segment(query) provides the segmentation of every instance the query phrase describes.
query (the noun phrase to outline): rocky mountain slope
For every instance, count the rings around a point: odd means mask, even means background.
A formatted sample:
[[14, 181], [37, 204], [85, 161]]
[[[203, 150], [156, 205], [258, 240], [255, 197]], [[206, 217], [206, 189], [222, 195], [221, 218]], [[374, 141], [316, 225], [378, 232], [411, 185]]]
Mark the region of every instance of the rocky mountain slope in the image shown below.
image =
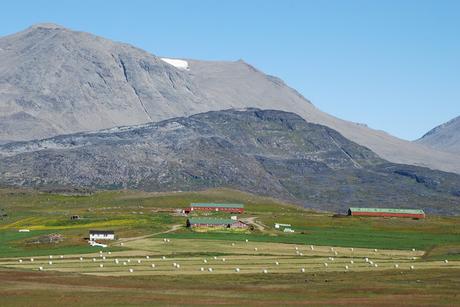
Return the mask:
[[460, 156], [460, 116], [453, 119], [448, 122], [436, 127], [428, 132], [423, 137], [416, 141], [416, 142], [436, 149], [454, 153]]
[[341, 120], [320, 111], [307, 100], [276, 77], [268, 76], [242, 61], [228, 62], [185, 61], [170, 59], [162, 59], [130, 45], [115, 42], [86, 33], [73, 31], [54, 24], [38, 24], [16, 34], [0, 38], [0, 143], [18, 140], [28, 140], [53, 136], [65, 133], [103, 129], [121, 125], [139, 124], [214, 110], [233, 108], [254, 107], [294, 112], [311, 122], [322, 124], [335, 129], [351, 140], [368, 147], [385, 159], [395, 162], [426, 166], [431, 168], [460, 173], [460, 158], [456, 155], [437, 151], [420, 144], [416, 144], [398, 139], [383, 132], [370, 129], [364, 126]]
[[0, 184], [53, 188], [72, 187], [133, 188], [151, 191], [192, 190], [214, 187], [229, 187], [297, 202], [308, 207], [345, 212], [347, 206], [366, 206], [423, 208], [428, 211], [443, 214], [460, 213], [460, 176], [419, 167], [390, 163], [380, 158], [370, 150], [346, 139], [336, 131], [324, 126], [307, 122], [296, 114], [270, 110], [249, 109], [211, 112], [130, 127], [120, 127], [96, 132], [65, 135], [43, 140], [12, 143], [0, 146]]

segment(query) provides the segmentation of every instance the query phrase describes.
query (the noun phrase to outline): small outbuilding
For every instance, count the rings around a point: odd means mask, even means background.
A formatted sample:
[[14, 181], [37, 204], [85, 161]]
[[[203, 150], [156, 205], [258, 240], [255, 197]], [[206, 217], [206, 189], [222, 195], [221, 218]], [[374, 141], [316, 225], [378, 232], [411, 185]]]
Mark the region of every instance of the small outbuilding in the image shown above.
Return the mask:
[[232, 228], [247, 228], [248, 226], [247, 224], [242, 222], [238, 220], [228, 219], [206, 218], [191, 218], [187, 219], [187, 227], [195, 228], [196, 227], [201, 227]]
[[348, 215], [353, 216], [360, 216], [383, 217], [397, 217], [408, 218], [421, 219], [425, 218], [425, 214], [423, 210], [419, 209], [405, 209], [383, 208], [359, 208], [353, 207], [348, 209]]
[[108, 230], [90, 230], [89, 233], [89, 237], [90, 241], [99, 240], [114, 240], [115, 238], [115, 236], [114, 231]]

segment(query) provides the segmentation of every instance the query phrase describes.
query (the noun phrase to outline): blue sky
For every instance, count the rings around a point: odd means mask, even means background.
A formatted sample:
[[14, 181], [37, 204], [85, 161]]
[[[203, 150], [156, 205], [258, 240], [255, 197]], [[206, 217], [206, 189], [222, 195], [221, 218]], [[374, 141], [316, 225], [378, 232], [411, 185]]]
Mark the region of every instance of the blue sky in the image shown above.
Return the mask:
[[54, 22], [70, 28], [94, 33], [118, 41], [127, 42], [162, 56], [218, 60], [232, 60], [243, 59], [265, 72], [282, 78], [286, 83], [295, 88], [322, 110], [344, 119], [368, 124], [372, 128], [384, 130], [401, 138], [416, 139], [435, 126], [460, 115], [460, 1], [389, 1], [331, 1], [248, 1], [135, 1], [25, 1], [15, 0], [2, 3], [0, 13], [0, 36], [16, 32], [38, 22]]

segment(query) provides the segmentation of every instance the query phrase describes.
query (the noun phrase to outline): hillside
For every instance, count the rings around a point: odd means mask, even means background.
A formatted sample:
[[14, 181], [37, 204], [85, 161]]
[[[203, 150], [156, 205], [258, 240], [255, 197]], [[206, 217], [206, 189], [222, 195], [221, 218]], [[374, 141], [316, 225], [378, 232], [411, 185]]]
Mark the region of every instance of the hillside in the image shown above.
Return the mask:
[[282, 110], [297, 113], [309, 122], [325, 125], [336, 130], [353, 141], [369, 148], [385, 159], [394, 162], [411, 164], [460, 173], [460, 159], [457, 155], [436, 151], [425, 146], [401, 140], [380, 131], [373, 130], [358, 124], [341, 120], [320, 111], [300, 94], [275, 77], [264, 74], [243, 61], [227, 62], [163, 59], [126, 44], [118, 43], [87, 33], [73, 31], [55, 24], [38, 24], [18, 33], [0, 38], [0, 144], [11, 141], [36, 139], [71, 133], [108, 128], [123, 125], [133, 125], [216, 110], [251, 107]]
[[416, 142], [436, 149], [454, 153], [455, 154], [460, 154], [460, 116], [459, 116], [439, 126], [438, 126], [426, 133], [423, 137], [416, 141]]
[[152, 191], [198, 190], [215, 187], [228, 187], [296, 202], [307, 207], [343, 212], [350, 206], [404, 207], [417, 208], [440, 214], [451, 214], [460, 212], [460, 176], [413, 166], [394, 164], [380, 158], [370, 150], [350, 141], [337, 132], [325, 126], [309, 123], [296, 114], [270, 110], [248, 109], [210, 112], [131, 127], [122, 127], [96, 132], [65, 135], [39, 141], [19, 142], [0, 146], [0, 183], [7, 185], [59, 188], [66, 187], [131, 188]]

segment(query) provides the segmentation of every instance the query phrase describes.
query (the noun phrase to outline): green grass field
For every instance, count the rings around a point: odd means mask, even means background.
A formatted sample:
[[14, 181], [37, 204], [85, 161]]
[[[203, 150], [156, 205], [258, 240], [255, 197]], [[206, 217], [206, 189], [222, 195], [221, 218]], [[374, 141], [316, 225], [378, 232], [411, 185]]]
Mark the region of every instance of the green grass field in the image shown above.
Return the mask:
[[[152, 193], [133, 191], [106, 191], [84, 196], [50, 194], [26, 190], [0, 189], [0, 206], [9, 216], [0, 221], [0, 272], [4, 287], [0, 288], [1, 305], [24, 305], [27, 299], [35, 299], [36, 306], [69, 304], [92, 305], [97, 301], [101, 305], [183, 304], [184, 291], [194, 295], [188, 295], [189, 303], [202, 304], [232, 304], [287, 304], [348, 304], [359, 305], [386, 304], [393, 305], [401, 300], [412, 300], [415, 306], [453, 303], [458, 292], [460, 267], [460, 217], [444, 217], [430, 216], [423, 220], [374, 218], [334, 217], [334, 213], [319, 213], [275, 200], [226, 189], [219, 189], [200, 192]], [[177, 214], [176, 209], [187, 207], [191, 202], [237, 202], [246, 204], [246, 211], [240, 218], [253, 218], [257, 224], [252, 231], [243, 233], [223, 231], [199, 232], [185, 228], [186, 217]], [[118, 238], [104, 251], [104, 260], [99, 256], [100, 248], [90, 247], [84, 239], [90, 229], [114, 229]], [[38, 237], [57, 233], [64, 237], [63, 242], [48, 244], [32, 244]], [[275, 222], [292, 224], [296, 233], [284, 233], [274, 228]], [[375, 267], [363, 261], [366, 256], [379, 265]], [[70, 215], [79, 215], [81, 220], [71, 221]], [[49, 255], [53, 255], [53, 265], [48, 265]], [[180, 270], [173, 266], [173, 262], [180, 263]], [[211, 216], [226, 216], [221, 213], [212, 213]], [[24, 228], [31, 232], [17, 232]], [[213, 273], [206, 271], [211, 265]], [[167, 287], [159, 286], [162, 280]], [[217, 286], [219, 291], [209, 290]]]

